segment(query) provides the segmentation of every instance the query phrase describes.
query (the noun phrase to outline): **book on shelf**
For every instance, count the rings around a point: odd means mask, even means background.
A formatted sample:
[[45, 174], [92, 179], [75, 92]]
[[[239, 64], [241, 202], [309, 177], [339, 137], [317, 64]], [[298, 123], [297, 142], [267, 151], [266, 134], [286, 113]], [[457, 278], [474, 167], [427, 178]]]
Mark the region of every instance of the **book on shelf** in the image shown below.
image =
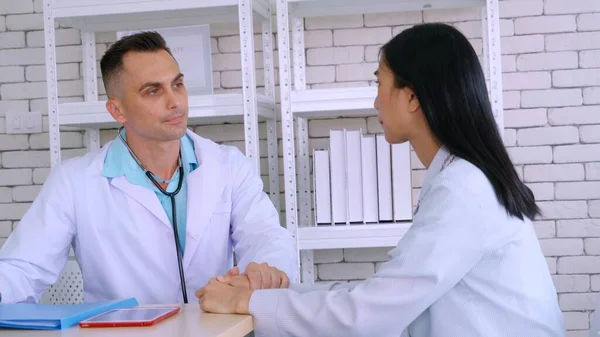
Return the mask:
[[379, 221], [384, 222], [393, 221], [392, 187], [391, 172], [391, 145], [386, 140], [384, 134], [376, 134], [377, 174], [378, 197], [379, 215]]
[[362, 130], [345, 130], [346, 170], [347, 189], [348, 193], [347, 212], [347, 223], [360, 223], [364, 222], [363, 207], [363, 191], [361, 155], [362, 151], [361, 141], [362, 135]]
[[377, 223], [379, 218], [378, 205], [377, 166], [376, 146], [375, 135], [364, 135], [361, 140], [361, 154], [362, 176], [362, 188], [363, 196], [362, 200], [363, 204], [364, 219], [364, 223]]
[[347, 223], [348, 196], [348, 190], [346, 158], [346, 153], [345, 130], [330, 130], [330, 150], [331, 190], [332, 222], [334, 224], [343, 224]]
[[410, 156], [410, 147], [408, 142], [401, 144], [389, 144], [383, 134], [365, 135], [361, 130], [331, 129], [330, 134], [329, 149], [313, 149], [314, 222], [318, 225], [340, 225], [381, 223], [412, 220], [412, 190]]
[[330, 225], [332, 221], [331, 214], [332, 214], [331, 207], [331, 192], [330, 185], [331, 187], [329, 165], [329, 150], [321, 150], [315, 149], [313, 152], [313, 170], [314, 196], [315, 222], [317, 225], [324, 224]]
[[410, 155], [410, 150], [409, 143], [406, 142], [401, 144], [393, 144], [391, 147], [392, 158], [391, 165], [392, 169], [393, 213], [395, 221], [404, 221], [412, 219], [412, 187], [411, 178]]

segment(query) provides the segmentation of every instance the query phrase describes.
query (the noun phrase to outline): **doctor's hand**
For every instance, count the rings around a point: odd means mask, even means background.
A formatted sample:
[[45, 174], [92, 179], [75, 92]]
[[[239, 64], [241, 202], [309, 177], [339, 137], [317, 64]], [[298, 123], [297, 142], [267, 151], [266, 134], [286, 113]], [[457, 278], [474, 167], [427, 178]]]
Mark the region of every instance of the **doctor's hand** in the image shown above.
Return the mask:
[[225, 283], [224, 283], [212, 278], [206, 286], [198, 290], [195, 294], [199, 301], [200, 308], [205, 312], [224, 314], [249, 314], [249, 303], [253, 290], [245, 288], [235, 287]]
[[[246, 287], [250, 289], [260, 289], [281, 288], [285, 288], [289, 287], [289, 279], [285, 272], [281, 271], [274, 267], [270, 267], [267, 263], [263, 263], [259, 264], [252, 261], [247, 267], [245, 273], [241, 274], [240, 275], [238, 267], [233, 267], [226, 275], [217, 277], [219, 281], [224, 282], [237, 287]], [[247, 286], [244, 279], [247, 278]]]

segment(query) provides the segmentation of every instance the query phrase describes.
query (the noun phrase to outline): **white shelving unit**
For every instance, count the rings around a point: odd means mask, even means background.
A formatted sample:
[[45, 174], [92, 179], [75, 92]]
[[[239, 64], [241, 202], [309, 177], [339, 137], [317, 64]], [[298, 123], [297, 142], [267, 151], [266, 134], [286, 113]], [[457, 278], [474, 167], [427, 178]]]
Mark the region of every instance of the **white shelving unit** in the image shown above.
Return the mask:
[[[99, 149], [99, 129], [118, 127], [105, 108], [105, 101], [98, 101], [97, 84], [97, 67], [95, 33], [105, 31], [109, 32], [150, 29], [219, 23], [239, 22], [242, 74], [242, 92], [189, 96], [189, 125], [244, 122], [246, 156], [252, 160], [260, 175], [258, 122], [266, 121], [267, 127], [268, 157], [269, 167], [269, 195], [279, 211], [279, 197], [278, 160], [274, 84], [274, 71], [271, 14], [271, 4], [266, 0], [43, 0], [44, 23], [51, 165], [56, 165], [61, 161], [60, 142], [60, 126], [70, 126], [86, 128], [88, 150]], [[82, 35], [83, 75], [85, 102], [59, 103], [57, 93], [57, 73], [55, 43], [55, 24], [79, 29]], [[257, 94], [256, 83], [254, 36], [254, 23], [262, 24], [265, 88], [264, 94]]]
[[[288, 230], [294, 233], [303, 282], [310, 283], [314, 280], [313, 249], [380, 247], [394, 247], [410, 227], [411, 222], [404, 222], [338, 226], [315, 226], [311, 211], [310, 183], [309, 176], [308, 119], [317, 118], [372, 116], [376, 115], [373, 105], [376, 94], [376, 87], [320, 89], [306, 89], [305, 72], [304, 16], [328, 16], [445, 9], [475, 7], [481, 8], [482, 26], [484, 41], [484, 69], [489, 80], [488, 89], [493, 110], [499, 128], [503, 130], [502, 74], [501, 63], [498, 0], [276, 0], [281, 100], [281, 118], [283, 142], [286, 222]], [[295, 153], [294, 140], [298, 142], [298, 154]], [[299, 170], [296, 177], [296, 164]], [[292, 37], [290, 42], [290, 29]]]

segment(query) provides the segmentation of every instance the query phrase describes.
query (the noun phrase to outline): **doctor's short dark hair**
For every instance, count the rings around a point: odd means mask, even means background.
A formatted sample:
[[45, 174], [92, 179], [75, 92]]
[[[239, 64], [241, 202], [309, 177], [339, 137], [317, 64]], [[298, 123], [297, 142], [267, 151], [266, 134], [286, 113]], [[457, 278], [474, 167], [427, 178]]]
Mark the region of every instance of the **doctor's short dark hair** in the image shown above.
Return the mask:
[[380, 51], [381, 60], [394, 74], [396, 87], [401, 88], [407, 87], [414, 91], [431, 131], [450, 152], [478, 167], [490, 181], [498, 200], [510, 215], [521, 219], [525, 216], [533, 220], [540, 212], [532, 192], [520, 179], [506, 150], [495, 120], [487, 90], [484, 74], [475, 51], [466, 37], [458, 30], [450, 25], [439, 23], [426, 23], [414, 26], [400, 33], [382, 47]]
[[145, 31], [123, 37], [110, 46], [101, 59], [100, 64], [102, 79], [107, 93], [110, 97], [112, 93], [110, 89], [123, 69], [123, 58], [126, 53], [131, 52], [154, 52], [162, 50], [167, 51], [172, 57], [172, 54], [164, 39], [159, 33], [152, 31]]

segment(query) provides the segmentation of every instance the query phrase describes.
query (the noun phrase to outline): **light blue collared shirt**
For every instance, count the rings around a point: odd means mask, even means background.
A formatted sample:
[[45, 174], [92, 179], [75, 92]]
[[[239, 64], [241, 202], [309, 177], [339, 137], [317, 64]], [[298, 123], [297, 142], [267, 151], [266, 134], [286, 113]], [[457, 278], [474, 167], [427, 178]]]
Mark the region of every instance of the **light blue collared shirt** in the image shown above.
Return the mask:
[[[110, 147], [107, 154], [102, 174], [108, 178], [113, 178], [124, 175], [130, 183], [146, 187], [155, 192], [171, 223], [173, 223], [173, 217], [170, 197], [165, 195], [151, 182], [137, 163], [119, 137], [117, 137]], [[185, 178], [191, 172], [199, 166], [194, 151], [194, 146], [192, 141], [187, 134], [181, 138], [181, 153], [184, 172], [184, 177], [181, 189], [175, 197], [176, 206], [178, 238], [180, 243], [182, 255], [185, 249], [187, 211], [187, 186]], [[171, 192], [175, 191], [178, 185], [179, 175], [179, 170], [176, 170], [168, 185], [166, 191]], [[126, 140], [126, 134], [123, 129], [123, 135]]]

